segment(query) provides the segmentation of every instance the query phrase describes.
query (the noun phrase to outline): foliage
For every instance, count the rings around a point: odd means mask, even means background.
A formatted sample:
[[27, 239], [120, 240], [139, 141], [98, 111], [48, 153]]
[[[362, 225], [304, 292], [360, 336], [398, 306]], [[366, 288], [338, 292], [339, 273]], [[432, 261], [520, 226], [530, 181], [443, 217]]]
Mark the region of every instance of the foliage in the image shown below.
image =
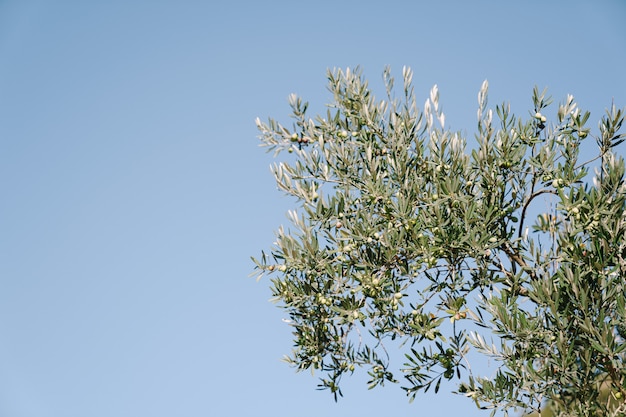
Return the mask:
[[[597, 136], [587, 125], [590, 114], [579, 109], [572, 96], [568, 96], [548, 122], [550, 98], [535, 88], [532, 97], [533, 108], [528, 116], [515, 116], [507, 104], [488, 109], [486, 81], [478, 94], [478, 123], [474, 141], [469, 146], [462, 132], [447, 131], [436, 85], [420, 111], [413, 92], [411, 70], [403, 69], [403, 84], [398, 97], [388, 68], [383, 74], [387, 98], [378, 102], [358, 69], [328, 72], [329, 88], [335, 98], [324, 116], [307, 117], [308, 104], [293, 94], [290, 98], [294, 126], [287, 127], [271, 119], [265, 124], [257, 120], [263, 146], [277, 155], [286, 150], [290, 155], [272, 167], [279, 189], [298, 201], [298, 210], [289, 211], [290, 228], [279, 228], [271, 251], [254, 260], [258, 278], [270, 273], [273, 294], [288, 314], [296, 347], [286, 360], [299, 370], [321, 370], [321, 389], [328, 389], [338, 398], [342, 376], [362, 366], [370, 375], [369, 387], [400, 380], [411, 400], [420, 390], [439, 389], [442, 381], [456, 380], [457, 391], [474, 400], [479, 407], [508, 412], [519, 408], [538, 411], [550, 399], [557, 415], [623, 415], [625, 410], [609, 400], [626, 396], [625, 339], [626, 205], [625, 164], [612, 148], [625, 140], [619, 132], [624, 114], [613, 105], [601, 119]], [[484, 358], [497, 365], [489, 377], [480, 375], [469, 365]], [[593, 143], [594, 138], [599, 151], [588, 151]], [[601, 387], [611, 395], [601, 395]]]
[[[611, 391], [610, 385], [606, 384], [601, 387], [598, 400], [606, 404], [611, 409], [613, 414], [623, 415], [623, 410], [617, 411], [618, 407], [622, 407], [625, 400], [621, 395], [614, 391]], [[542, 408], [541, 410], [526, 414], [524, 417], [554, 417], [556, 410], [559, 406], [557, 402], [548, 401]]]

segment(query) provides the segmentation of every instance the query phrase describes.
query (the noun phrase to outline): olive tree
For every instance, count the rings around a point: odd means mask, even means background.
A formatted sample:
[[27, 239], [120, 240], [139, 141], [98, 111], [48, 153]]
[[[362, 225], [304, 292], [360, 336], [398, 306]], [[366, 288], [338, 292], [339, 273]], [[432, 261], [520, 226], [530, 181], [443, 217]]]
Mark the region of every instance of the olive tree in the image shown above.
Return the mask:
[[[618, 400], [626, 395], [626, 311], [625, 307], [626, 247], [626, 206], [625, 163], [613, 150], [626, 136], [619, 133], [624, 113], [612, 104], [595, 129], [587, 126], [590, 113], [580, 109], [571, 95], [555, 108], [546, 93], [534, 88], [530, 113], [515, 116], [506, 103], [489, 109], [487, 101], [488, 83], [484, 82], [478, 94], [477, 126], [471, 141], [463, 133], [447, 130], [436, 85], [420, 109], [412, 85], [412, 71], [402, 69], [402, 87], [396, 89], [388, 68], [383, 75], [386, 97], [378, 101], [358, 68], [328, 72], [328, 87], [334, 99], [323, 115], [308, 117], [308, 103], [293, 94], [289, 99], [293, 122], [285, 125], [273, 119], [257, 122], [263, 147], [283, 159], [271, 167], [279, 189], [296, 200], [297, 208], [288, 213], [290, 226], [278, 228], [273, 246], [254, 259], [257, 277], [270, 276], [274, 300], [284, 308], [293, 331], [294, 349], [285, 359], [297, 369], [321, 372], [320, 388], [341, 396], [341, 377], [363, 368], [369, 373], [369, 387], [398, 382], [412, 401], [420, 390], [439, 390], [441, 382], [452, 381], [452, 389], [492, 412], [539, 412], [549, 401], [556, 415], [588, 416], [623, 415], [626, 409]], [[471, 366], [485, 358], [493, 365], [485, 377], [484, 366]]]

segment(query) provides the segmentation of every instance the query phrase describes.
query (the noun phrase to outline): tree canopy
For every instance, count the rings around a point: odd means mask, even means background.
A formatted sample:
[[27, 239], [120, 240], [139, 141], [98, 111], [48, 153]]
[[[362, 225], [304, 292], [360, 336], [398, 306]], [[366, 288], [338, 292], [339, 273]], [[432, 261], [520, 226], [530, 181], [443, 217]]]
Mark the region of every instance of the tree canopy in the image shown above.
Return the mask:
[[[626, 193], [624, 159], [613, 149], [626, 139], [619, 131], [625, 114], [612, 104], [595, 129], [588, 127], [590, 113], [580, 109], [571, 94], [555, 107], [546, 91], [534, 90], [529, 114], [513, 115], [508, 104], [488, 107], [486, 80], [478, 93], [477, 125], [471, 141], [461, 132], [447, 130], [436, 85], [420, 109], [415, 98], [411, 70], [403, 68], [401, 88], [396, 88], [389, 68], [383, 74], [386, 97], [378, 101], [358, 68], [328, 71], [328, 88], [334, 97], [325, 114], [309, 117], [308, 104], [295, 95], [290, 96], [292, 124], [282, 124], [273, 119], [257, 122], [263, 146], [284, 158], [271, 167], [279, 189], [296, 200], [297, 208], [289, 213], [290, 226], [278, 228], [273, 246], [254, 259], [256, 276], [270, 275], [274, 300], [284, 307], [293, 330], [294, 348], [286, 360], [299, 370], [312, 369], [321, 373], [320, 387], [341, 396], [341, 378], [363, 367], [369, 374], [369, 387], [398, 382], [412, 400], [422, 389], [439, 391], [442, 381], [452, 381], [455, 391], [473, 400], [478, 407], [507, 412], [519, 409], [538, 412], [550, 400], [556, 415], [594, 416], [623, 415], [626, 409], [619, 400], [626, 395], [626, 314], [625, 303], [626, 251]], [[486, 377], [478, 363], [486, 357], [492, 365]]]

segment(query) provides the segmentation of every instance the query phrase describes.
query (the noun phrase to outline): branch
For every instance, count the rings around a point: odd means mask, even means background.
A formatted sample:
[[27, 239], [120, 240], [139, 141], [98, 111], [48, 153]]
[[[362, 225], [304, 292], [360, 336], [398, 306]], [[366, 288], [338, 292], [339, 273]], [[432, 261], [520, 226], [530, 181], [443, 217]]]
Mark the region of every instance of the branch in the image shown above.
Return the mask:
[[518, 233], [518, 238], [521, 238], [524, 224], [526, 211], [531, 202], [537, 197], [542, 194], [546, 194], [547, 193], [557, 195], [557, 192], [554, 190], [544, 188], [534, 192], [524, 204], [522, 209], [521, 216], [520, 227]]
[[518, 252], [511, 248], [508, 243], [505, 243], [502, 248], [504, 252], [509, 258], [512, 262], [520, 266], [524, 271], [528, 272], [530, 276], [533, 280], [537, 278], [536, 272], [528, 266], [528, 265]]

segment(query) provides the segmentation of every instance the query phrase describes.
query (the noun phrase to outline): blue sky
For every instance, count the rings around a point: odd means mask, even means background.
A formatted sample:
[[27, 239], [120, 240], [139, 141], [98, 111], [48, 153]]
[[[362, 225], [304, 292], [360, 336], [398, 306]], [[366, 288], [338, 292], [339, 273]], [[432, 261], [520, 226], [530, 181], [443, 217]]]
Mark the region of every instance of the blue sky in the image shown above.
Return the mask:
[[319, 109], [330, 100], [325, 88], [326, 68], [362, 65], [373, 86], [379, 89], [383, 67], [390, 64], [398, 76], [404, 64], [413, 67], [417, 93], [425, 99], [432, 85], [438, 83], [448, 126], [470, 132], [475, 128], [476, 96], [483, 79], [490, 81], [490, 104], [508, 100], [515, 111], [529, 111], [532, 86], [547, 87], [558, 102], [571, 92], [596, 122], [613, 98], [619, 107], [626, 107], [626, 3], [620, 0], [495, 2], [481, 1], [283, 1], [266, 2], [2, 0], [0, 12], [0, 416], [22, 417], [229, 416], [351, 416], [424, 414], [482, 416], [468, 400], [450, 394], [426, 395], [410, 405], [398, 387], [368, 392], [361, 377], [346, 381], [345, 398], [335, 405], [328, 393], [315, 391], [317, 379], [305, 373], [297, 374], [279, 360], [291, 347], [290, 332], [279, 309], [269, 303], [268, 282], [248, 278], [253, 266], [248, 257], [268, 247], [292, 203], [277, 191], [268, 168], [272, 160], [258, 145], [255, 117], [288, 120], [287, 95], [297, 92]]

